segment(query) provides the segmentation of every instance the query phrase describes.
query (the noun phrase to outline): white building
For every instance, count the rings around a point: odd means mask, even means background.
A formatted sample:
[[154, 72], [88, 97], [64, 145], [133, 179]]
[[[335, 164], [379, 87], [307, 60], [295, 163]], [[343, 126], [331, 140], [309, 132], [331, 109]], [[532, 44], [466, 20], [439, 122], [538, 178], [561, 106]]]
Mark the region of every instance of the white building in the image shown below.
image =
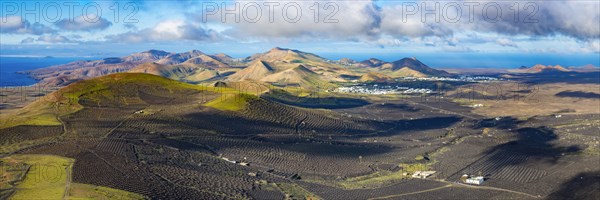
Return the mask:
[[476, 176], [478, 177], [473, 177], [466, 179], [466, 181], [465, 182], [469, 184], [474, 184], [479, 185], [483, 183], [484, 181], [484, 177], [482, 176]]
[[430, 176], [435, 173], [437, 172], [435, 171], [417, 171], [411, 176], [414, 178], [426, 178]]

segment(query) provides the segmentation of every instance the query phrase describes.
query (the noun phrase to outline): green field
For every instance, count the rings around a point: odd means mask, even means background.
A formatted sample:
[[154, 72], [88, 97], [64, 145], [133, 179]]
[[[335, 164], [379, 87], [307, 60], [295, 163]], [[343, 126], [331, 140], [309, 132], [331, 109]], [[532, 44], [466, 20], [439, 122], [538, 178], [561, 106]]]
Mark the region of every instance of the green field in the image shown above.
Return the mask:
[[203, 105], [221, 110], [234, 111], [238, 111], [244, 109], [249, 101], [253, 99], [257, 99], [258, 97], [252, 95], [246, 94], [225, 94]]
[[74, 183], [70, 180], [74, 159], [50, 155], [32, 155], [18, 154], [1, 158], [3, 165], [2, 175], [7, 177], [11, 180], [2, 181], [3, 189], [8, 189], [16, 191], [9, 199], [23, 200], [42, 199], [144, 199], [143, 196], [133, 193], [110, 188]]
[[20, 163], [29, 166], [24, 178], [16, 183], [14, 187], [16, 192], [11, 196], [11, 199], [62, 199], [65, 195], [65, 190], [72, 165], [74, 160], [72, 159], [57, 156], [45, 155], [12, 155], [2, 159], [5, 163], [18, 164]]
[[69, 197], [68, 199], [78, 200], [97, 199], [113, 199], [128, 200], [141, 199], [145, 199], [145, 197], [138, 194], [116, 189], [99, 186], [89, 185], [87, 184], [73, 183], [70, 188]]

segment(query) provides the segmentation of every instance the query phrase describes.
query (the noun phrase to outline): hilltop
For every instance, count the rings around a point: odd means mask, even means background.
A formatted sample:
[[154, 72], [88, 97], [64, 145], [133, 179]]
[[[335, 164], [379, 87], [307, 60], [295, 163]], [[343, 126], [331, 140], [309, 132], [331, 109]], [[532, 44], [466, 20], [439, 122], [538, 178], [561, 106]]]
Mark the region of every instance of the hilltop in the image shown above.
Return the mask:
[[273, 83], [277, 83], [281, 85], [297, 85], [303, 87], [312, 87], [328, 85], [332, 81], [346, 81], [339, 76], [344, 73], [351, 73], [339, 65], [329, 62], [325, 59], [314, 54], [303, 52], [301, 51], [276, 47], [267, 52], [253, 55], [243, 59], [247, 62], [250, 63], [248, 67], [233, 74], [226, 79], [229, 81], [242, 81], [247, 79]]
[[393, 78], [406, 77], [447, 77], [453, 75], [445, 71], [434, 69], [426, 65], [420, 61], [413, 57], [414, 58], [405, 58], [392, 62], [386, 62], [375, 58], [371, 58], [360, 62], [354, 65], [358, 68], [365, 68], [372, 71], [385, 74]]
[[362, 76], [361, 76], [359, 80], [362, 82], [386, 82], [392, 80], [392, 78], [384, 74], [379, 73], [375, 72], [370, 72], [366, 74]]
[[551, 66], [553, 65], [545, 65], [537, 64], [531, 67], [522, 66], [515, 70], [509, 70], [509, 72], [518, 73], [538, 73], [557, 72], [567, 72], [572, 71], [559, 65]]
[[79, 81], [62, 88], [39, 99], [6, 117], [0, 118], [0, 127], [9, 127], [19, 125], [61, 125], [59, 117], [76, 112], [84, 108], [84, 105], [96, 105], [94, 106], [129, 104], [133, 102], [144, 104], [163, 98], [167, 98], [171, 95], [180, 95], [204, 89], [204, 88], [154, 75], [139, 73], [116, 73], [87, 80]]
[[186, 82], [195, 83], [204, 81], [215, 78], [220, 76], [218, 71], [208, 67], [202, 64], [188, 64], [190, 63], [174, 65], [161, 64], [154, 62], [149, 63], [145, 63], [137, 66], [128, 72], [135, 73], [146, 73], [164, 77], [175, 80]]
[[148, 62], [153, 62], [172, 55], [172, 53], [158, 50], [151, 50], [132, 54], [128, 56], [117, 58], [118, 57], [107, 58], [100, 60], [82, 60], [69, 63], [63, 65], [59, 65], [23, 72], [26, 74], [39, 81], [39, 85], [60, 86], [64, 86], [77, 81], [114, 73], [124, 72], [129, 70], [140, 64]]
[[173, 53], [157, 50], [150, 50], [118, 58], [106, 58], [101, 60], [87, 61], [80, 61], [34, 70], [27, 72], [30, 76], [40, 81], [39, 85], [52, 86], [65, 86], [77, 81], [120, 72], [147, 73], [160, 76], [179, 81], [196, 84], [203, 83], [211, 84], [217, 81], [236, 82], [242, 82], [248, 80], [274, 84], [279, 86], [292, 85], [299, 86], [303, 88], [328, 87], [335, 83], [354, 81], [368, 82], [401, 77], [443, 77], [452, 76], [448, 72], [431, 68], [415, 58], [405, 58], [392, 62], [387, 62], [374, 58], [359, 62], [349, 59], [329, 60], [318, 55], [297, 50], [275, 47], [268, 51], [237, 59], [222, 53], [210, 55], [199, 50], [195, 50], [179, 53]]
[[113, 57], [100, 60], [84, 60], [24, 72], [26, 74], [39, 81], [39, 85], [52, 86], [65, 86], [71, 83], [96, 77], [115, 73], [126, 72], [146, 72], [171, 78], [172, 77], [177, 80], [193, 82], [206, 80], [217, 76], [217, 72], [212, 70], [222, 71], [226, 71], [230, 69], [230, 65], [223, 63], [222, 61], [229, 63], [235, 64], [235, 61], [225, 54], [209, 55], [197, 50], [180, 53], [173, 53], [157, 50], [150, 50], [123, 57]]

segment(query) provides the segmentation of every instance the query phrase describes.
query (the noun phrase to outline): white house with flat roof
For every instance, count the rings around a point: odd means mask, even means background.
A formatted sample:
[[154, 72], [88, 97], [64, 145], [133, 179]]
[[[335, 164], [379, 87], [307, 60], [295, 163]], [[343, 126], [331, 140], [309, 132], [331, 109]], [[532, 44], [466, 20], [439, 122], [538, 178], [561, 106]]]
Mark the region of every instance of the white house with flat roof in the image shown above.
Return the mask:
[[484, 181], [484, 177], [482, 176], [476, 176], [478, 177], [473, 177], [466, 179], [466, 181], [465, 182], [469, 184], [474, 184], [479, 185], [483, 183]]

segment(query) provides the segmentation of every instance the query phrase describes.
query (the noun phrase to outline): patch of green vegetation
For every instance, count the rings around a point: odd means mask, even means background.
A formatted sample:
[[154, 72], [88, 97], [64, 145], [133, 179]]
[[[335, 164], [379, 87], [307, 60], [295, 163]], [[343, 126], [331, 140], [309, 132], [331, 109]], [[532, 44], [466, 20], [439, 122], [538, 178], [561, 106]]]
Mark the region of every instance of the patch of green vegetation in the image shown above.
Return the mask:
[[23, 163], [30, 166], [23, 180], [17, 182], [15, 186], [16, 192], [12, 195], [11, 199], [62, 199], [65, 195], [66, 187], [72, 166], [73, 159], [49, 155], [12, 155], [2, 159], [3, 162], [14, 163]]
[[292, 60], [291, 63], [306, 63], [302, 60], [299, 60], [295, 59], [297, 60]]
[[417, 155], [415, 158], [415, 160], [420, 161], [426, 158], [422, 155]]
[[55, 141], [59, 138], [57, 137], [49, 137], [45, 138], [42, 138], [34, 140], [25, 140], [18, 143], [15, 143], [7, 145], [0, 145], [0, 153], [9, 153], [14, 152], [21, 149], [38, 145]]
[[[0, 160], [0, 190], [10, 190], [14, 187], [14, 183], [23, 179], [26, 172], [30, 166], [22, 163], [7, 162], [3, 160]], [[0, 192], [0, 198], [2, 195], [1, 194]]]
[[402, 170], [396, 172], [386, 171], [380, 171], [370, 174], [362, 176], [349, 178], [345, 180], [340, 182], [339, 185], [346, 189], [350, 189], [373, 188], [379, 187], [388, 184], [407, 178]]
[[277, 188], [279, 188], [285, 195], [286, 193], [286, 198], [290, 199], [299, 200], [314, 200], [323, 199], [296, 184], [290, 183], [276, 183]]
[[0, 159], [2, 170], [0, 170], [0, 175], [7, 176], [10, 180], [1, 189], [15, 190], [10, 199], [145, 199], [145, 197], [138, 194], [111, 188], [89, 185], [85, 184], [71, 183], [72, 166], [74, 159], [51, 155], [14, 154]]
[[117, 73], [73, 83], [57, 91], [47, 95], [17, 111], [0, 118], [0, 128], [6, 128], [21, 125], [62, 125], [58, 117], [76, 112], [84, 108], [79, 103], [80, 98], [85, 95], [86, 98], [95, 99], [120, 99], [124, 92], [131, 92], [120, 89], [128, 85], [143, 86], [147, 88], [158, 88], [165, 89], [173, 93], [186, 90], [192, 90], [216, 92], [231, 92], [236, 90], [225, 88], [218, 88], [199, 85], [194, 85], [177, 81], [154, 75], [141, 73]]
[[143, 199], [147, 199], [143, 195], [121, 190], [99, 186], [90, 185], [86, 184], [75, 183], [71, 185], [68, 199], [84, 200], [91, 199], [89, 200], [96, 199], [113, 199], [128, 200]]
[[600, 124], [600, 120], [588, 119], [584, 119], [586, 120], [576, 120], [566, 123], [554, 126], [553, 128], [557, 129], [564, 128], [574, 127], [581, 126], [599, 126]]
[[459, 105], [464, 106], [469, 106], [477, 102], [473, 99], [461, 98], [451, 98], [451, 102], [452, 101], [459, 104]]
[[593, 144], [589, 144], [587, 148], [586, 148], [582, 151], [581, 152], [582, 154], [587, 155], [597, 156], [600, 155], [600, 147], [596, 146], [598, 145]]
[[243, 110], [247, 105], [249, 101], [254, 99], [258, 99], [258, 97], [253, 95], [239, 93], [237, 94], [223, 94], [219, 97], [209, 102], [204, 104], [204, 106], [206, 106], [221, 110], [232, 111], [236, 111]]
[[390, 171], [384, 170], [361, 176], [347, 178], [342, 180], [333, 180], [311, 179], [305, 179], [305, 181], [317, 183], [331, 186], [349, 190], [356, 189], [367, 189], [383, 187], [392, 184], [399, 182], [405, 179], [411, 178], [412, 174], [417, 171], [426, 171], [430, 169], [430, 163], [412, 163], [410, 164], [398, 164], [403, 169], [396, 171]]

